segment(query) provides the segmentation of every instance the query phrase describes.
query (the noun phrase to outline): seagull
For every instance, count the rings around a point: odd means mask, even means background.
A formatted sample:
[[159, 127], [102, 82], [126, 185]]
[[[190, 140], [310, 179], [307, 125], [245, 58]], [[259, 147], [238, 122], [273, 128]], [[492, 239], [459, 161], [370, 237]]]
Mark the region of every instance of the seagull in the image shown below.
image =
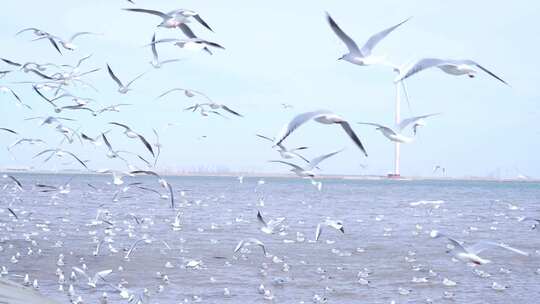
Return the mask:
[[364, 66], [379, 64], [387, 64], [385, 57], [378, 57], [371, 54], [374, 47], [384, 38], [398, 27], [409, 20], [409, 18], [370, 37], [366, 42], [361, 49], [357, 45], [337, 24], [327, 12], [327, 20], [335, 34], [345, 43], [350, 53], [345, 54], [337, 60], [344, 60], [357, 65]]
[[207, 53], [211, 55], [213, 54], [209, 47], [212, 47], [222, 49], [224, 50], [225, 48], [219, 44], [214, 42], [199, 38], [195, 37], [191, 37], [187, 39], [178, 39], [170, 38], [162, 39], [152, 42], [151, 44], [163, 43], [170, 42], [174, 42], [174, 45], [179, 46], [177, 47], [184, 48], [190, 50], [203, 50], [207, 52]]
[[46, 153], [51, 152], [51, 153], [44, 161], [44, 162], [48, 161], [51, 157], [55, 155], [58, 157], [62, 157], [65, 155], [69, 155], [79, 162], [79, 163], [87, 169], [88, 169], [87, 165], [79, 158], [74, 154], [71, 152], [58, 148], [54, 149], [47, 149], [40, 152], [34, 156], [32, 158], [36, 158]]
[[210, 102], [212, 101], [207, 95], [199, 91], [194, 90], [190, 89], [178, 88], [173, 88], [163, 93], [157, 97], [157, 99], [161, 98], [175, 91], [179, 91], [183, 92], [185, 96], [190, 98], [196, 96], [200, 96], [204, 98]]
[[344, 150], [343, 149], [328, 154], [322, 155], [311, 160], [305, 168], [301, 167], [293, 163], [288, 162], [279, 160], [273, 160], [269, 162], [271, 162], [280, 163], [288, 165], [292, 167], [291, 171], [295, 173], [297, 175], [301, 177], [314, 177], [315, 175], [314, 171], [312, 170], [316, 169], [318, 164], [326, 159], [339, 153]]
[[398, 77], [394, 80], [396, 83], [404, 80], [417, 73], [430, 68], [436, 67], [448, 74], [456, 76], [467, 75], [471, 78], [474, 78], [477, 72], [477, 69], [481, 70], [503, 83], [507, 85], [509, 84], [493, 73], [474, 61], [467, 59], [460, 59], [456, 60], [450, 59], [428, 58], [424, 58], [404, 68], [400, 69]]
[[[308, 147], [303, 146], [296, 148], [288, 150], [283, 144], [280, 144], [276, 146], [279, 149], [277, 150], [280, 154], [281, 158], [286, 159], [292, 159], [296, 157], [301, 159], [308, 163], [309, 163], [309, 160], [308, 160], [304, 157], [296, 152], [296, 151], [308, 149]], [[259, 137], [267, 140], [274, 143], [274, 139], [258, 134], [255, 135]]]
[[124, 257], [125, 259], [129, 259], [129, 258], [134, 250], [135, 250], [137, 245], [141, 243], [141, 242], [150, 243], [151, 241], [147, 239], [142, 238], [137, 240], [130, 246], [130, 247], [128, 251], [126, 253]]
[[307, 122], [311, 120], [324, 124], [339, 124], [347, 134], [364, 154], [367, 158], [367, 153], [365, 149], [360, 140], [354, 132], [349, 123], [345, 119], [330, 111], [326, 110], [316, 110], [318, 111], [307, 112], [299, 114], [293, 118], [290, 122], [283, 127], [281, 133], [274, 139], [274, 145], [277, 146], [283, 142], [289, 135], [302, 125]]
[[93, 113], [94, 116], [97, 116], [103, 113], [108, 112], [120, 112], [119, 107], [124, 106], [128, 106], [132, 104], [129, 104], [122, 103], [120, 104], [116, 104], [108, 106], [105, 107], [98, 110], [95, 110]]
[[34, 40], [47, 39], [57, 40], [63, 48], [72, 51], [76, 49], [77, 47], [73, 42], [74, 39], [82, 35], [99, 35], [99, 34], [91, 32], [78, 32], [74, 34], [68, 39], [64, 39], [60, 37], [49, 34], [44, 35], [34, 39]]
[[38, 37], [39, 38], [47, 38], [48, 40], [55, 49], [61, 54], [63, 54], [62, 53], [56, 42], [53, 38], [51, 38], [49, 33], [39, 29], [31, 27], [32, 28], [27, 28], [23, 29], [16, 33], [16, 35], [18, 35], [24, 32], [28, 31], [32, 31], [34, 35]]
[[470, 262], [477, 265], [482, 265], [492, 262], [477, 255], [479, 254], [487, 249], [494, 247], [497, 247], [505, 249], [524, 256], [530, 256], [527, 252], [511, 247], [503, 243], [500, 243], [488, 241], [481, 241], [469, 246], [464, 246], [454, 239], [435, 230], [430, 233], [431, 238], [446, 237], [454, 247], [452, 250], [454, 253], [455, 258], [464, 262]]
[[274, 220], [265, 221], [260, 212], [259, 210], [257, 214], [257, 219], [261, 227], [260, 230], [265, 233], [268, 234], [273, 234], [275, 229], [286, 219], [284, 217], [278, 218]]
[[25, 104], [20, 98], [13, 90], [6, 86], [0, 86], [0, 92], [5, 93], [9, 93], [17, 100], [19, 104], [29, 109], [32, 109], [29, 105]]
[[540, 219], [536, 218], [528, 217], [523, 217], [525, 218], [521, 218], [519, 219], [520, 223], [522, 221], [534, 221], [537, 223], [534, 223], [531, 229], [533, 229], [533, 230], [537, 228], [540, 223]]
[[344, 227], [342, 222], [338, 220], [333, 220], [327, 219], [323, 222], [318, 224], [316, 230], [315, 241], [319, 241], [318, 240], [322, 232], [323, 225], [324, 226], [331, 227], [344, 233]]
[[248, 238], [250, 239], [242, 240], [239, 242], [234, 250], [234, 253], [238, 252], [241, 249], [248, 246], [255, 245], [260, 246], [263, 252], [263, 254], [266, 258], [268, 256], [267, 253], [264, 243], [257, 239], [253, 238]]
[[211, 27], [203, 20], [199, 14], [193, 11], [184, 9], [179, 9], [171, 11], [167, 13], [162, 12], [154, 10], [145, 9], [137, 8], [125, 8], [124, 10], [133, 12], [137, 12], [151, 14], [162, 18], [164, 20], [156, 26], [160, 27], [171, 28], [180, 28], [185, 34], [186, 28], [191, 32], [190, 28], [185, 24], [190, 22], [189, 18], [193, 18], [209, 30], [213, 31]]
[[97, 272], [93, 277], [90, 277], [84, 270], [74, 266], [72, 268], [74, 271], [87, 278], [88, 282], [87, 284], [92, 288], [96, 288], [96, 286], [99, 280], [105, 280], [104, 278], [110, 274], [112, 273], [112, 269], [105, 270]]
[[439, 169], [441, 170], [443, 175], [445, 174], [446, 170], [447, 169], [439, 165], [436, 165], [433, 170], [433, 173], [436, 173]]
[[107, 66], [108, 72], [111, 78], [117, 83], [118, 87], [118, 92], [122, 94], [125, 94], [132, 89], [129, 88], [132, 83], [144, 75], [146, 73], [142, 73], [129, 82], [125, 85], [116, 77], [111, 68], [107, 63]]
[[168, 190], [170, 195], [169, 195], [171, 202], [171, 208], [173, 209], [175, 208], [174, 197], [174, 192], [172, 186], [162, 177], [158, 174], [152, 171], [146, 170], [137, 170], [129, 172], [130, 175], [142, 175], [140, 174], [146, 175], [150, 175], [154, 176], [159, 179], [158, 180], [159, 184], [164, 188]]
[[156, 138], [156, 142], [153, 144], [157, 151], [156, 150], [156, 155], [154, 159], [154, 162], [153, 167], [155, 167], [157, 163], [159, 156], [160, 156], [162, 144], [160, 142], [159, 135], [155, 129], [153, 129], [153, 132]]
[[129, 138], [137, 138], [141, 140], [141, 141], [152, 155], [154, 158], [155, 156], [155, 155], [152, 147], [146, 139], [141, 135], [135, 132], [129, 127], [126, 125], [119, 123], [115, 122], [111, 122], [108, 124], [119, 126], [125, 129], [124, 134]]
[[212, 102], [210, 103], [206, 103], [196, 104], [201, 107], [207, 106], [214, 110], [218, 110], [221, 109], [234, 115], [241, 117], [243, 117], [243, 115], [242, 115], [223, 104], [220, 104]]
[[432, 114], [423, 115], [421, 116], [411, 117], [403, 120], [398, 124], [396, 128], [393, 128], [379, 124], [374, 123], [370, 123], [360, 122], [359, 124], [375, 126], [377, 127], [376, 129], [380, 131], [386, 137], [392, 141], [402, 143], [409, 143], [413, 141], [413, 138], [406, 136], [401, 133], [408, 125], [413, 125], [414, 134], [416, 135], [417, 127], [425, 125], [424, 119], [435, 115], [439, 115], [441, 113], [434, 113]]
[[57, 124], [57, 125], [61, 124], [60, 120], [70, 121], [74, 121], [74, 119], [62, 117], [54, 116], [43, 117], [39, 116], [41, 117], [33, 117], [25, 119], [25, 120], [29, 120], [42, 119], [40, 126], [53, 124]]
[[164, 64], [169, 63], [180, 61], [180, 59], [172, 59], [160, 61], [158, 55], [155, 43], [156, 39], [155, 38], [155, 32], [152, 38], [151, 49], [152, 49], [153, 59], [150, 63], [153, 67], [157, 69], [162, 67]]
[[16, 142], [10, 145], [7, 149], [10, 150], [16, 146], [25, 142], [34, 145], [32, 144], [41, 143], [46, 144], [46, 142], [45, 141], [40, 139], [27, 138], [23, 138], [16, 141]]

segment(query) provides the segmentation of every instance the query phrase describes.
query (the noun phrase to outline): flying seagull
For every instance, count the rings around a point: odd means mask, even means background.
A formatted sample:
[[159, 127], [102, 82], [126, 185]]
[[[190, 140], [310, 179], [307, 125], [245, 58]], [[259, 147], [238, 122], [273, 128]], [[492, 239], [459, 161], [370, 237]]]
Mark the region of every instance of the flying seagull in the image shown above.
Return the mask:
[[72, 51], [76, 49], [77, 47], [73, 42], [74, 39], [82, 35], [99, 35], [99, 34], [91, 32], [77, 32], [71, 36], [67, 39], [64, 39], [60, 37], [49, 34], [35, 38], [34, 41], [37, 40], [46, 39], [50, 39], [58, 41], [63, 48]]
[[479, 254], [487, 249], [495, 247], [502, 248], [524, 256], [530, 256], [527, 252], [511, 247], [503, 243], [494, 242], [488, 241], [481, 241], [469, 246], [463, 245], [456, 240], [443, 234], [435, 230], [430, 233], [430, 236], [433, 238], [446, 237], [454, 247], [451, 251], [454, 253], [455, 258], [464, 262], [469, 262], [473, 263], [477, 265], [482, 265], [492, 262], [477, 255]]
[[90, 287], [95, 288], [99, 280], [104, 280], [105, 277], [112, 273], [112, 269], [105, 270], [97, 272], [93, 277], [89, 276], [84, 270], [74, 266], [71, 268], [76, 272], [85, 277], [88, 281], [87, 283]]
[[344, 150], [340, 150], [327, 154], [322, 155], [313, 159], [309, 162], [307, 166], [303, 167], [301, 167], [293, 163], [279, 160], [274, 160], [269, 162], [271, 162], [280, 163], [288, 165], [293, 168], [290, 170], [295, 173], [297, 175], [301, 177], [314, 177], [315, 175], [316, 174], [312, 171], [317, 168], [318, 164], [330, 157], [331, 157], [339, 153]]
[[340, 231], [340, 232], [345, 233], [344, 230], [344, 226], [342, 222], [343, 221], [327, 219], [323, 222], [318, 224], [316, 229], [315, 240], [316, 242], [319, 239], [322, 232], [323, 226], [330, 227]]
[[124, 128], [124, 134], [129, 138], [137, 138], [141, 140], [141, 141], [152, 155], [154, 157], [156, 156], [155, 155], [152, 147], [146, 139], [141, 135], [135, 132], [128, 126], [127, 125], [115, 122], [110, 122], [109, 124], [115, 125]]
[[203, 39], [195, 37], [191, 37], [187, 39], [179, 39], [169, 38], [157, 40], [151, 43], [154, 45], [159, 43], [174, 42], [173, 44], [181, 48], [184, 48], [190, 50], [203, 50], [207, 52], [207, 53], [211, 55], [213, 54], [209, 47], [222, 49], [226, 49], [220, 44]]
[[32, 158], [36, 158], [46, 153], [52, 152], [51, 153], [44, 161], [44, 162], [48, 161], [51, 157], [55, 155], [58, 157], [63, 157], [64, 155], [68, 155], [75, 159], [78, 162], [87, 169], [88, 169], [87, 165], [79, 158], [73, 153], [59, 148], [55, 149], [47, 149], [40, 152], [34, 156]]
[[157, 69], [162, 67], [165, 64], [180, 61], [180, 59], [172, 59], [160, 61], [158, 55], [156, 46], [155, 41], [156, 41], [155, 32], [152, 38], [151, 48], [153, 56], [153, 59], [150, 63], [153, 67]]
[[315, 120], [317, 122], [328, 125], [333, 124], [339, 124], [347, 134], [364, 154], [367, 158], [367, 153], [363, 145], [360, 140], [355, 133], [348, 122], [343, 118], [332, 112], [327, 110], [316, 110], [318, 111], [307, 112], [299, 114], [293, 118], [290, 122], [283, 127], [279, 135], [275, 137], [274, 145], [277, 146], [283, 142], [289, 135], [302, 125], [311, 120]]
[[424, 58], [404, 68], [400, 69], [398, 77], [393, 81], [399, 82], [404, 80], [417, 73], [430, 68], [436, 67], [448, 74], [456, 76], [467, 75], [471, 78], [474, 78], [477, 73], [478, 69], [488, 74], [508, 86], [508, 83], [484, 67], [472, 60], [466, 59], [461, 60], [461, 59], [456, 60], [450, 59], [428, 58]]
[[264, 243], [257, 239], [253, 238], [248, 238], [250, 239], [242, 240], [239, 242], [234, 250], [234, 253], [238, 252], [241, 249], [248, 246], [255, 245], [259, 246], [262, 250], [265, 257], [267, 256], [267, 252]]
[[17, 100], [19, 104], [24, 106], [25, 107], [29, 109], [32, 109], [29, 105], [25, 104], [21, 99], [13, 90], [6, 86], [0, 86], [0, 92], [5, 93], [9, 93]]
[[257, 219], [261, 227], [260, 228], [261, 231], [267, 234], [271, 234], [275, 232], [274, 231], [285, 219], [284, 217], [268, 220], [270, 221], [265, 221], [260, 211], [258, 211], [257, 215]]
[[[282, 144], [280, 144], [276, 146], [277, 150], [280, 154], [281, 158], [286, 159], [300, 158], [301, 159], [308, 163], [310, 161], [295, 151], [298, 151], [308, 149], [308, 147], [303, 146], [292, 149], [288, 149]], [[257, 134], [255, 135], [258, 137], [267, 140], [274, 143], [274, 139], [263, 135]]]
[[375, 126], [383, 135], [392, 141], [402, 143], [411, 143], [414, 139], [405, 135], [401, 133], [407, 126], [412, 125], [414, 133], [416, 136], [417, 127], [425, 125], [424, 119], [441, 113], [433, 113], [435, 114], [430, 114], [408, 118], [403, 120], [398, 124], [396, 128], [393, 128], [379, 124], [375, 123], [371, 123], [361, 122], [359, 124]]
[[154, 10], [145, 9], [137, 8], [125, 8], [124, 10], [133, 12], [137, 12], [149, 14], [157, 16], [163, 18], [162, 22], [157, 27], [174, 28], [179, 28], [185, 32], [185, 28], [189, 29], [186, 24], [190, 22], [189, 18], [193, 18], [209, 30], [213, 31], [211, 27], [203, 20], [199, 14], [193, 11], [184, 9], [179, 9], [175, 10], [165, 13], [160, 11]]
[[142, 73], [133, 79], [125, 85], [120, 81], [118, 77], [114, 74], [110, 66], [107, 63], [107, 66], [108, 72], [111, 78], [117, 83], [118, 87], [118, 92], [122, 94], [126, 94], [127, 92], [131, 90], [130, 87], [131, 84], [138, 79], [144, 75], [146, 73]]
[[335, 34], [345, 43], [350, 53], [345, 54], [337, 60], [344, 60], [354, 64], [364, 66], [376, 64], [385, 64], [387, 60], [383, 57], [379, 57], [372, 55], [373, 48], [384, 38], [398, 27], [409, 20], [409, 18], [393, 26], [371, 36], [361, 48], [341, 29], [327, 12], [327, 20]]

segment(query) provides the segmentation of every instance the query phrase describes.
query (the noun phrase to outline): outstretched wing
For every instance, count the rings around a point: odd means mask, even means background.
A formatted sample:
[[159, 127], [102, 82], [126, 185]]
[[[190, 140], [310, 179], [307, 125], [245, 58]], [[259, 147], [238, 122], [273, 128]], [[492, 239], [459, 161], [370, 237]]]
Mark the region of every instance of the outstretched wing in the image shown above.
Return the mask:
[[418, 116], [412, 117], [404, 119], [398, 124], [398, 129], [401, 130], [405, 129], [407, 126], [413, 124], [422, 119], [437, 115], [439, 115], [442, 113], [431, 113], [433, 114], [429, 114]]
[[374, 47], [384, 38], [398, 27], [409, 20], [411, 18], [409, 18], [401, 22], [400, 22], [400, 23], [375, 34], [368, 39], [364, 45], [361, 50], [361, 53], [365, 56], [369, 56]]
[[276, 146], [280, 144], [293, 132], [302, 125], [310, 120], [327, 114], [331, 114], [332, 112], [325, 110], [318, 110], [320, 111], [307, 112], [299, 114], [293, 118], [290, 122], [283, 127], [279, 135], [275, 137], [274, 144]]
[[122, 87], [123, 85], [122, 83], [113, 72], [109, 65], [107, 63], [107, 66], [108, 72], [111, 78], [116, 82], [118, 86]]
[[338, 25], [332, 18], [328, 12], [327, 14], [327, 20], [330, 25], [331, 28], [334, 32], [346, 45], [350, 53], [358, 54], [362, 56], [364, 56], [364, 55], [352, 38], [349, 37]]

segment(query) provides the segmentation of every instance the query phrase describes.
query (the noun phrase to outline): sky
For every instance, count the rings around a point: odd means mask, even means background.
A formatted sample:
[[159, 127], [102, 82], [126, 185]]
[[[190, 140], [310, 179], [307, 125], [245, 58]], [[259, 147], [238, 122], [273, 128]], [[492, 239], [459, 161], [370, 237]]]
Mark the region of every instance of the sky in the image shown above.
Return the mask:
[[[287, 173], [288, 168], [268, 161], [280, 157], [268, 143], [255, 137], [257, 133], [273, 137], [295, 114], [320, 109], [331, 110], [349, 120], [368, 150], [369, 158], [365, 158], [338, 126], [326, 126], [311, 122], [303, 126], [286, 140], [287, 147], [308, 146], [304, 156], [311, 158], [343, 148], [343, 152], [324, 162], [321, 166], [323, 174], [387, 174], [393, 170], [393, 144], [372, 127], [355, 124], [362, 121], [392, 124], [394, 117], [394, 72], [382, 66], [361, 67], [336, 59], [346, 52], [346, 47], [332, 32], [325, 19], [325, 12], [329, 12], [345, 32], [361, 45], [371, 35], [412, 16], [409, 21], [392, 33], [375, 48], [375, 53], [401, 65], [422, 57], [461, 58], [474, 59], [507, 81], [509, 87], [482, 73], [475, 78], [451, 76], [433, 68], [416, 75], [407, 82], [411, 108], [402, 103], [402, 117], [437, 112], [443, 113], [427, 121], [428, 125], [420, 129], [413, 143], [402, 146], [401, 173], [407, 176], [433, 176], [434, 165], [445, 166], [448, 176], [540, 177], [538, 153], [540, 149], [538, 76], [540, 44], [534, 37], [539, 35], [540, 3], [536, 1], [490, 2], [488, 11], [483, 1], [302, 1], [182, 1], [180, 7], [177, 1], [137, 0], [136, 5], [120, 0], [77, 1], [73, 0], [27, 1], [22, 0], [3, 3], [6, 13], [0, 21], [1, 57], [20, 62], [30, 61], [74, 64], [83, 56], [93, 54], [80, 70], [102, 69], [86, 77], [99, 91], [83, 86], [69, 87], [71, 93], [96, 100], [90, 107], [98, 108], [115, 103], [130, 103], [119, 113], [108, 113], [94, 117], [83, 111], [60, 113], [78, 120], [64, 124], [94, 136], [106, 131], [115, 148], [133, 151], [150, 158], [140, 142], [125, 137], [121, 130], [107, 123], [113, 121], [124, 123], [154, 142], [152, 128], [157, 129], [163, 147], [157, 170], [163, 172], [190, 170], [221, 170], [276, 173]], [[33, 110], [20, 107], [9, 94], [0, 94], [0, 111], [4, 114], [0, 126], [15, 129], [24, 137], [43, 138], [49, 145], [20, 145], [12, 153], [0, 148], [0, 168], [66, 169], [81, 167], [55, 158], [46, 163], [32, 157], [46, 147], [56, 147], [62, 136], [52, 128], [24, 118], [54, 115], [54, 110], [33, 92], [30, 85], [15, 82], [39, 79], [19, 71], [0, 79], [0, 84], [12, 88]], [[161, 59], [178, 58], [183, 59], [157, 70], [150, 67], [151, 53], [147, 45], [155, 31], [157, 38], [184, 38], [180, 30], [155, 28], [161, 19], [154, 16], [123, 11], [126, 6], [166, 11], [181, 8], [196, 10], [215, 31], [210, 31], [195, 23], [189, 24], [198, 36], [223, 45], [226, 50], [215, 50], [214, 55], [186, 50], [167, 44], [157, 45]], [[175, 86], [197, 90], [243, 114], [243, 118], [204, 117], [182, 110], [197, 101], [179, 93], [155, 100], [163, 92]], [[78, 48], [60, 55], [45, 41], [33, 41], [30, 32], [15, 36], [16, 32], [25, 27], [36, 27], [65, 38], [78, 31], [91, 31], [102, 35], [78, 37], [75, 41]], [[120, 161], [107, 159], [105, 148], [75, 142], [61, 148], [77, 153], [93, 169], [125, 169]], [[123, 96], [105, 71], [109, 63], [119, 78], [126, 81], [144, 72], [148, 72], [132, 85], [134, 90]], [[18, 138], [4, 131], [0, 136], [0, 146], [8, 146]], [[293, 108], [283, 109], [282, 103], [291, 104]], [[1, 63], [0, 69], [11, 68]]]

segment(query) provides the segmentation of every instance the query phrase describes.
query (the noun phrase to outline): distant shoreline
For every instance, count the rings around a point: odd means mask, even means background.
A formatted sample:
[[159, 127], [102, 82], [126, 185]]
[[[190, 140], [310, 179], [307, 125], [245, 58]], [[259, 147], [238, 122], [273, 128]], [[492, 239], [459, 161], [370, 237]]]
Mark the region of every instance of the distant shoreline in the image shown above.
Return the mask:
[[[540, 179], [532, 178], [502, 178], [480, 177], [473, 176], [471, 177], [444, 177], [408, 176], [404, 176], [393, 178], [383, 175], [347, 175], [331, 174], [323, 175], [325, 174], [316, 176], [316, 179], [329, 180], [329, 179], [356, 180], [371, 180], [404, 181], [420, 181], [424, 180], [441, 181], [480, 181], [503, 182], [540, 182]], [[247, 178], [275, 178], [298, 179], [303, 179], [292, 174], [267, 173], [261, 172], [236, 172], [216, 173], [210, 172], [206, 173], [200, 172], [194, 172], [178, 173], [155, 171], [160, 175], [172, 177], [227, 177], [236, 178], [240, 176]], [[59, 171], [37, 170], [33, 170], [9, 168], [0, 169], [0, 174], [11, 173], [33, 174], [54, 175], [52, 174], [68, 175], [105, 175], [94, 171], [67, 170]]]

